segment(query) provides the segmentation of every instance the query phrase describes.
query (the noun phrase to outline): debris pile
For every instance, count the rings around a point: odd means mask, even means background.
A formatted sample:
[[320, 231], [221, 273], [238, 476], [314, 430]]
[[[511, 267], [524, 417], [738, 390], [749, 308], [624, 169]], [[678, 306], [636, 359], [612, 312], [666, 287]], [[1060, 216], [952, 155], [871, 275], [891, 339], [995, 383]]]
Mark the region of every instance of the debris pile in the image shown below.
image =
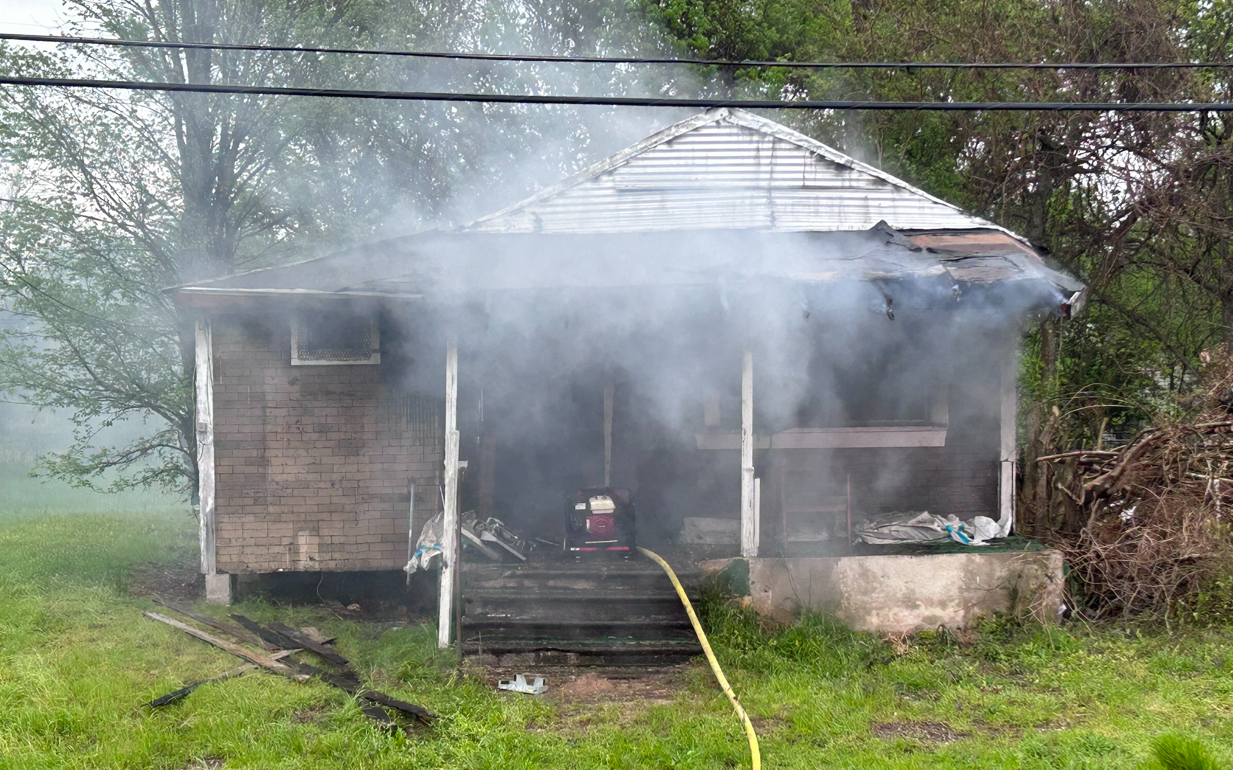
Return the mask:
[[1173, 419], [1142, 431], [1125, 445], [1110, 449], [1084, 449], [1038, 458], [1038, 462], [1046, 464], [1051, 486], [1064, 495], [1064, 505], [1071, 507], [1066, 519], [1081, 523], [1059, 541], [1081, 590], [1083, 603], [1095, 616], [1142, 616], [1168, 619], [1173, 609], [1199, 592], [1204, 582], [1233, 564], [1233, 551], [1227, 523], [1233, 504], [1233, 416], [1229, 402], [1233, 389], [1233, 368], [1225, 358], [1224, 363], [1205, 372], [1205, 388], [1186, 419]]
[[[239, 614], [230, 615], [237, 625], [198, 612], [171, 601], [155, 600], [162, 606], [210, 628], [233, 637], [236, 641], [221, 638], [199, 628], [156, 612], [143, 613], [148, 617], [177, 629], [245, 660], [248, 664], [213, 678], [193, 683], [148, 702], [147, 707], [158, 708], [182, 700], [203, 684], [222, 681], [258, 668], [302, 682], [315, 678], [341, 689], [360, 700], [364, 714], [385, 728], [395, 730], [400, 726], [386, 713], [386, 708], [413, 718], [428, 726], [435, 715], [423, 708], [380, 692], [363, 687], [358, 676], [350, 667], [350, 662], [331, 647], [332, 640], [315, 633], [315, 629], [293, 629], [281, 623], [273, 623], [263, 626]], [[335, 671], [324, 670], [295, 659], [291, 656], [302, 650], [310, 651], [334, 667]]]

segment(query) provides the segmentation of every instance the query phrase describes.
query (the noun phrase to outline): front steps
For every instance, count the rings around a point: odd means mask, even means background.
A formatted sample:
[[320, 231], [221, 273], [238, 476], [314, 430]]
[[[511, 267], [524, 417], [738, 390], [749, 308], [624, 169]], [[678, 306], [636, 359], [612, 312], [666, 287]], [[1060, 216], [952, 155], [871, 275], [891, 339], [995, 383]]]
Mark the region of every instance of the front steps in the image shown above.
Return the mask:
[[[638, 557], [618, 562], [602, 556], [592, 560], [506, 564], [463, 563], [463, 653], [493, 666], [649, 666], [678, 664], [702, 653], [688, 617], [668, 577], [656, 564]], [[696, 573], [678, 574], [692, 601], [696, 599]]]

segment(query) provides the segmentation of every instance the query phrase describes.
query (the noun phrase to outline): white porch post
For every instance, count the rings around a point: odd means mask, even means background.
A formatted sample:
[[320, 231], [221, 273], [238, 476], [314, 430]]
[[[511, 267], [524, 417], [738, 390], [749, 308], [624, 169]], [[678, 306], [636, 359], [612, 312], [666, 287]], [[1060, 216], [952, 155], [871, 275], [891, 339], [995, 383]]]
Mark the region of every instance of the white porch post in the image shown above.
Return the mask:
[[1008, 535], [1014, 523], [1017, 427], [1017, 394], [1018, 350], [1016, 345], [1009, 353], [1003, 363], [1001, 374], [1000, 391], [1000, 435], [999, 480], [999, 524], [1003, 533]]
[[457, 339], [452, 336], [447, 340], [445, 416], [444, 496], [443, 503], [442, 566], [439, 589], [438, 643], [440, 648], [448, 648], [451, 641], [451, 629], [456, 581], [460, 579], [458, 568], [460, 546], [457, 535], [459, 519], [457, 504], [459, 433], [457, 429], [457, 400], [458, 358]]
[[752, 352], [747, 350], [744, 354], [742, 367], [741, 438], [741, 555], [746, 558], [756, 557], [758, 550], [758, 528], [754, 472], [753, 379], [753, 365]]
[[195, 430], [198, 477], [200, 568], [206, 579], [206, 598], [209, 603], [229, 604], [231, 600], [231, 575], [217, 573], [216, 529], [216, 484], [215, 467], [212, 329], [209, 320], [199, 319], [195, 325], [195, 364], [194, 373], [195, 395]]

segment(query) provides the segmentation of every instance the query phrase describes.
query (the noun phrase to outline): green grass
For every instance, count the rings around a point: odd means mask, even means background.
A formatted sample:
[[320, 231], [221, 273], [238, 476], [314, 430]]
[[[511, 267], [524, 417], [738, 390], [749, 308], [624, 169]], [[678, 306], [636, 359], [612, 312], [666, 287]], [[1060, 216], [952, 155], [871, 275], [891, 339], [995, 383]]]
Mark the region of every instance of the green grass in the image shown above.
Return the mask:
[[[478, 677], [455, 678], [451, 656], [436, 654], [432, 627], [344, 622], [310, 608], [280, 609], [250, 601], [238, 609], [253, 617], [316, 625], [338, 635], [337, 645], [375, 685], [440, 714], [438, 726], [404, 739], [375, 729], [346, 695], [321, 683], [298, 684], [259, 672], [201, 689], [181, 704], [151, 714], [139, 704], [182, 685], [236, 667], [236, 659], [140, 615], [153, 604], [129, 593], [128, 571], [138, 565], [193, 558], [193, 523], [181, 510], [69, 513], [54, 504], [45, 510], [0, 510], [0, 768], [191, 768], [214, 757], [230, 768], [727, 768], [748, 766], [742, 731], [704, 665], [692, 668], [681, 691], [667, 704], [554, 705], [551, 700], [494, 692]], [[965, 645], [944, 634], [923, 635], [902, 649], [816, 616], [771, 634], [746, 612], [712, 597], [703, 609], [716, 650], [742, 701], [759, 726], [765, 768], [1228, 768], [1233, 738], [1233, 631], [1221, 628], [1166, 635], [1141, 629], [1020, 629], [990, 621]], [[938, 743], [885, 724], [940, 723], [957, 739]]]

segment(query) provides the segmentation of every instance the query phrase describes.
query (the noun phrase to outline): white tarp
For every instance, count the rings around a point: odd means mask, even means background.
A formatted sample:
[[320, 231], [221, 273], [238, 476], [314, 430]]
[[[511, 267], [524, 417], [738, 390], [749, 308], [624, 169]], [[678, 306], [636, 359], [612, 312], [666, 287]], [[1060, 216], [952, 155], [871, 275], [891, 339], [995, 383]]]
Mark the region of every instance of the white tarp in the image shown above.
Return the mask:
[[925, 512], [908, 512], [884, 517], [859, 530], [856, 534], [857, 539], [873, 545], [885, 545], [905, 543], [939, 541], [948, 539], [967, 545], [985, 545], [987, 541], [1009, 535], [1009, 521], [1004, 524], [984, 516], [977, 516], [965, 521], [953, 516], [942, 517]]
[[417, 542], [417, 548], [403, 571], [411, 573], [421, 570], [429, 570], [433, 561], [443, 553], [441, 543], [443, 535], [443, 512], [438, 514], [424, 524]]

